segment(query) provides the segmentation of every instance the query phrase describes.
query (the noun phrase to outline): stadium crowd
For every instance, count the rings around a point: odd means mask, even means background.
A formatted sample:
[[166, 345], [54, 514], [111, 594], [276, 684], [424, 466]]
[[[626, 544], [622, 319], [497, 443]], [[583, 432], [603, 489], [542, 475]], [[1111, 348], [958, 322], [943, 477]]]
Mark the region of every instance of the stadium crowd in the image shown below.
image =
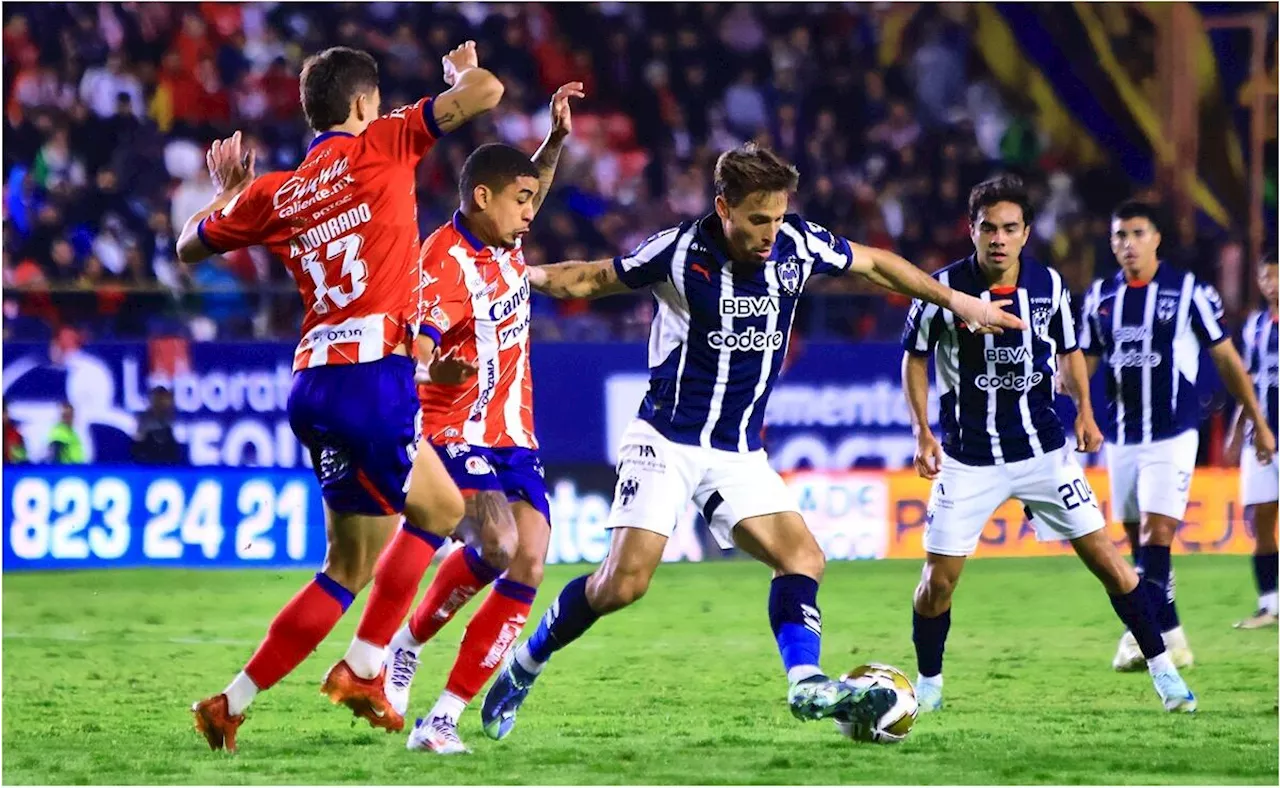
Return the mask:
[[[462, 39], [477, 39], [482, 60], [507, 86], [499, 109], [441, 143], [419, 170], [420, 223], [424, 235], [449, 217], [457, 203], [457, 173], [470, 149], [498, 139], [533, 152], [548, 126], [547, 97], [563, 81], [582, 80], [587, 90], [551, 196], [525, 247], [530, 262], [606, 257], [632, 247], [655, 230], [711, 211], [710, 169], [718, 152], [749, 138], [767, 143], [798, 165], [803, 177], [795, 205], [809, 218], [859, 242], [893, 249], [930, 271], [970, 251], [964, 205], [969, 186], [998, 169], [1027, 176], [1039, 207], [1033, 249], [1060, 269], [1076, 293], [1114, 264], [1106, 244], [1108, 211], [1132, 187], [1102, 169], [1088, 172], [1044, 143], [1023, 97], [1002, 93], [970, 47], [963, 4], [910, 12], [902, 49], [887, 67], [879, 53], [888, 27], [902, 24], [903, 7], [892, 4], [326, 4], [6, 3], [4, 12], [4, 338], [43, 339], [56, 326], [71, 325], [98, 339], [185, 332], [197, 339], [295, 337], [301, 308], [286, 272], [259, 248], [216, 257], [187, 270], [174, 259], [175, 230], [214, 193], [202, 155], [210, 140], [241, 128], [257, 150], [258, 171], [293, 167], [310, 139], [297, 105], [299, 67], [305, 56], [334, 41], [370, 50], [381, 62], [384, 111], [442, 89], [439, 56]], [[871, 295], [871, 287], [852, 278], [822, 285], [834, 297], [813, 299], [797, 328], [806, 334], [870, 339], [896, 337], [906, 304]], [[538, 298], [538, 338], [631, 339], [648, 331], [649, 298], [561, 304]], [[1182, 237], [1190, 261], [1212, 268], [1218, 250]]]

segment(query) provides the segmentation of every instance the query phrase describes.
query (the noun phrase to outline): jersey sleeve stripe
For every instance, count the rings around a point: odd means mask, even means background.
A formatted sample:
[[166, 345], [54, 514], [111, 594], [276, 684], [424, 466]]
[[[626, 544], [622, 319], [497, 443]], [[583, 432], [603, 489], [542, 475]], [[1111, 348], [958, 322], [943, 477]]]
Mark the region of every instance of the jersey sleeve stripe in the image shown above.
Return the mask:
[[423, 323], [419, 329], [419, 333], [431, 338], [437, 348], [441, 347], [442, 341], [442, 332], [432, 325]]
[[422, 107], [423, 120], [426, 127], [433, 139], [438, 140], [447, 135], [439, 126], [435, 118], [433, 109], [434, 101], [434, 97], [423, 102]]
[[197, 234], [203, 245], [212, 252], [219, 253], [223, 251], [216, 245], [209, 241], [206, 231], [205, 224], [209, 217], [204, 217], [197, 225]]

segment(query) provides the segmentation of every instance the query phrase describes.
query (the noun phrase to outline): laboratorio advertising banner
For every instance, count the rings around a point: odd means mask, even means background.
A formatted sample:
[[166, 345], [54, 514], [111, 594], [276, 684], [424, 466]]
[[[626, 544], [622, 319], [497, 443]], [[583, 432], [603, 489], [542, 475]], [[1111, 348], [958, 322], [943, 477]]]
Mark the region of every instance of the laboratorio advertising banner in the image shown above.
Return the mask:
[[[49, 466], [9, 466], [3, 476], [4, 514], [4, 570], [134, 567], [212, 568], [317, 567], [324, 557], [324, 520], [318, 485], [306, 470], [217, 469], [61, 468]], [[894, 472], [801, 472], [784, 474], [799, 509], [829, 559], [921, 558], [930, 484], [906, 471]], [[607, 520], [616, 477], [607, 465], [548, 466], [547, 478], [553, 526], [549, 563], [601, 562], [608, 550]], [[1236, 495], [1237, 473], [1226, 470], [1201, 470], [1194, 479], [1186, 522], [1179, 532], [1174, 552], [1245, 553], [1252, 545]], [[1070, 545], [1038, 542], [1016, 502], [1000, 507], [983, 531], [978, 557], [1066, 555]], [[711, 537], [699, 513], [689, 505], [676, 523], [663, 560], [696, 562], [733, 557], [737, 551], [722, 551]], [[1109, 507], [1105, 473], [1090, 471], [1091, 494], [1105, 513]], [[1112, 535], [1120, 544], [1123, 532], [1112, 525]]]
[[[4, 352], [3, 389], [10, 416], [18, 424], [33, 460], [43, 460], [64, 400], [74, 408], [74, 422], [91, 462], [112, 465], [131, 463], [131, 442], [152, 388], [160, 385], [174, 392], [175, 435], [194, 467], [309, 468], [310, 459], [289, 428], [286, 409], [292, 378], [293, 346], [283, 343], [191, 343], [178, 339], [79, 346], [63, 338], [50, 344], [8, 343]], [[779, 470], [908, 467], [914, 445], [899, 380], [901, 351], [895, 344], [796, 344], [767, 408], [767, 440], [772, 461]], [[635, 414], [647, 387], [647, 352], [644, 343], [535, 343], [532, 350], [535, 424], [546, 464], [615, 464], [618, 439]]]

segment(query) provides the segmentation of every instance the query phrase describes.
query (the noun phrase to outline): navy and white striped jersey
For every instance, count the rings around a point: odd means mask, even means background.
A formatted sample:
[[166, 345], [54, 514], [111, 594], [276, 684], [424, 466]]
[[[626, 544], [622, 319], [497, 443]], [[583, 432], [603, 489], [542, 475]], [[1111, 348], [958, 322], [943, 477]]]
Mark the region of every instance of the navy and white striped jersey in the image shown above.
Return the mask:
[[1064, 427], [1054, 408], [1057, 357], [1078, 349], [1069, 295], [1058, 272], [1023, 256], [1016, 287], [990, 289], [975, 257], [970, 256], [937, 272], [934, 278], [951, 288], [987, 300], [1012, 300], [1004, 309], [1021, 317], [1029, 327], [1021, 332], [1006, 331], [999, 335], [976, 335], [957, 323], [954, 312], [916, 300], [908, 318], [902, 346], [914, 356], [925, 357], [934, 352], [940, 396], [939, 420], [945, 454], [969, 465], [994, 465], [1024, 460], [1060, 449], [1065, 443]]
[[[1256, 396], [1274, 435], [1280, 433], [1277, 423], [1277, 415], [1280, 408], [1278, 401], [1280, 362], [1278, 347], [1280, 332], [1276, 317], [1268, 310], [1260, 310], [1252, 313], [1245, 323], [1242, 335], [1244, 348], [1243, 359], [1252, 378]], [[1251, 440], [1253, 431], [1252, 422], [1246, 432]]]
[[1138, 286], [1128, 282], [1120, 271], [1111, 278], [1095, 281], [1086, 297], [1082, 317], [1081, 346], [1086, 354], [1100, 356], [1107, 375], [1107, 416], [1099, 423], [1108, 441], [1122, 445], [1166, 440], [1199, 426], [1200, 408], [1196, 387], [1202, 349], [1230, 338], [1220, 323], [1224, 311], [1217, 291], [1191, 274], [1160, 262], [1152, 281]]
[[787, 213], [768, 262], [761, 265], [734, 263], [729, 259], [719, 218], [714, 214], [654, 234], [630, 254], [613, 260], [620, 281], [633, 290], [652, 285], [656, 308], [649, 341], [650, 386], [638, 415], [673, 442], [739, 452], [759, 450], [767, 400], [779, 375], [789, 341], [797, 301], [811, 275], [838, 274], [848, 271], [854, 258], [848, 241], [794, 214]]

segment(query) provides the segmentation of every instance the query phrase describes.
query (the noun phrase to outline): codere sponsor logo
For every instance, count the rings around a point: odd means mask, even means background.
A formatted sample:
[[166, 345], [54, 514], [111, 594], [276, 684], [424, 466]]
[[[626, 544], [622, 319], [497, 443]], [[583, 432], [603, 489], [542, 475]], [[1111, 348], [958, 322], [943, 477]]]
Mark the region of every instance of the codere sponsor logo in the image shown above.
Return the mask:
[[723, 331], [716, 331], [708, 334], [708, 344], [714, 349], [724, 349], [748, 352], [756, 352], [775, 351], [781, 349], [785, 339], [783, 332], [779, 331], [769, 332], [760, 331], [752, 325], [746, 331], [738, 333]]
[[974, 382], [977, 387], [985, 391], [1005, 390], [1018, 391], [1028, 391], [1034, 388], [1044, 380], [1044, 375], [1038, 371], [1028, 376], [1011, 372], [1003, 375], [979, 375]]

